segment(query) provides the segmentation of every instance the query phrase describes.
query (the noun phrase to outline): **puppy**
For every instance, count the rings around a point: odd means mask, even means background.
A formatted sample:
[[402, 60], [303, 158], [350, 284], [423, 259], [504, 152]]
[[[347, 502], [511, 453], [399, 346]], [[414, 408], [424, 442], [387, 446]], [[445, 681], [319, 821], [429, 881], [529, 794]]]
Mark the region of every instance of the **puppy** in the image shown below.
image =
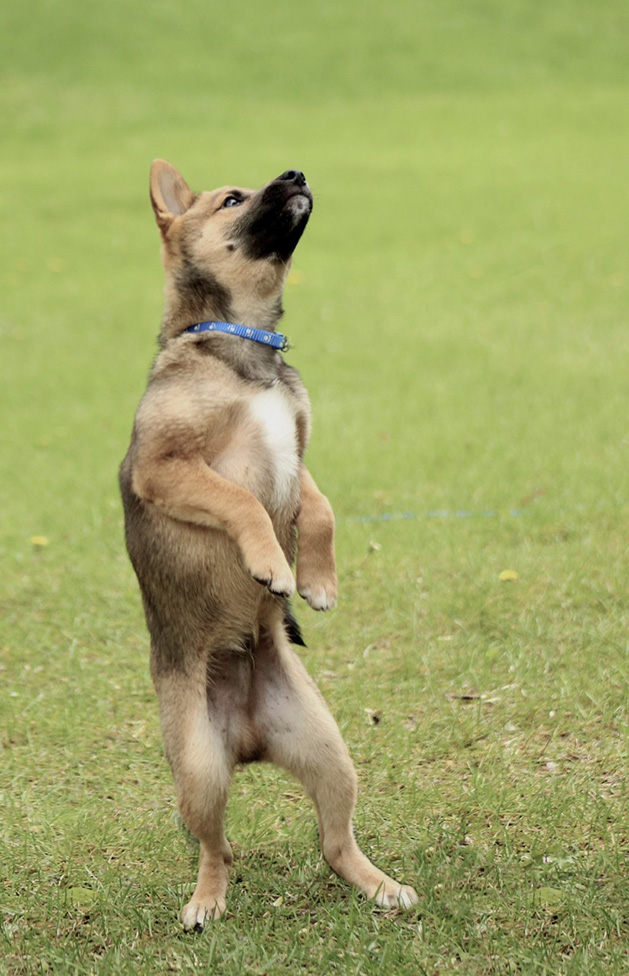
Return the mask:
[[417, 894], [377, 869], [357, 847], [352, 828], [357, 776], [337, 726], [290, 643], [303, 643], [287, 602], [295, 591], [294, 560], [298, 593], [317, 611], [333, 607], [338, 592], [333, 544], [334, 520], [330, 505], [318, 489], [303, 460], [310, 433], [310, 406], [298, 373], [281, 357], [287, 341], [274, 330], [282, 313], [282, 293], [295, 248], [311, 215], [313, 196], [301, 171], [289, 170], [256, 191], [231, 186], [196, 195], [173, 166], [157, 159], [151, 168], [150, 195], [161, 237], [166, 283], [160, 350], [135, 417], [131, 444], [120, 470], [127, 548], [140, 585], [151, 642], [151, 674], [158, 696], [165, 751], [172, 769], [181, 817], [201, 844], [197, 885], [181, 916], [185, 929], [197, 929], [224, 913], [232, 853], [224, 832], [224, 814], [234, 765], [264, 760], [276, 763], [297, 776], [316, 806], [323, 854], [336, 873], [384, 907], [407, 907], [417, 902]]

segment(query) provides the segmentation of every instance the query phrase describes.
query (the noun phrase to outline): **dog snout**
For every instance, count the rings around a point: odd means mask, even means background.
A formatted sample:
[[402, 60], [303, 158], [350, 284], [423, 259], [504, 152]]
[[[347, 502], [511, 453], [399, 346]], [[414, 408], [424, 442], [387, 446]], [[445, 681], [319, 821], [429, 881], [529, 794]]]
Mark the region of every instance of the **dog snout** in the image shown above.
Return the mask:
[[298, 170], [287, 170], [276, 179], [293, 183], [300, 187], [306, 186], [307, 182], [304, 173]]

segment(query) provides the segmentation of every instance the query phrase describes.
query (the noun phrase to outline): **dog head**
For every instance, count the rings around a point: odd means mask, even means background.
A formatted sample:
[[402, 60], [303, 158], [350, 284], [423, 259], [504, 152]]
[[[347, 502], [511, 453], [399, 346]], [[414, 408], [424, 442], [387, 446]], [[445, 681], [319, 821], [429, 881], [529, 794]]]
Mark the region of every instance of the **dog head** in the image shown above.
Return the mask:
[[198, 194], [193, 192], [179, 172], [167, 162], [157, 159], [152, 165], [150, 185], [151, 200], [162, 239], [162, 255], [167, 278], [163, 340], [168, 339], [201, 320], [214, 318], [272, 329], [282, 314], [281, 299], [293, 252], [303, 233], [312, 209], [312, 194], [301, 171], [288, 170], [258, 190], [229, 186]]

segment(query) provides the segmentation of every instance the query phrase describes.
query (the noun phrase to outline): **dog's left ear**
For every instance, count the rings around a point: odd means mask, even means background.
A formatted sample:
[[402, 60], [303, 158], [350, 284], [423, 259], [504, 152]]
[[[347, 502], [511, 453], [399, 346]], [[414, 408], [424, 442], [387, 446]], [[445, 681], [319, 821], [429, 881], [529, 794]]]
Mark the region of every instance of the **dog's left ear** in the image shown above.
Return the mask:
[[150, 178], [150, 195], [157, 222], [162, 232], [166, 232], [174, 219], [187, 211], [197, 197], [178, 171], [170, 164], [164, 160], [157, 159], [152, 163]]

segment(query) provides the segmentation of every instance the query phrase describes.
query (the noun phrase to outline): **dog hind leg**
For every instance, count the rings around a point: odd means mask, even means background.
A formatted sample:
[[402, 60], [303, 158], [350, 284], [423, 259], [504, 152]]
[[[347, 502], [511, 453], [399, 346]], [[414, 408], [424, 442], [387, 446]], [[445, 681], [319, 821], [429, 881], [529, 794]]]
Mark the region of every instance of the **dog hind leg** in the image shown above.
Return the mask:
[[313, 800], [318, 814], [321, 844], [324, 856], [335, 872], [382, 907], [407, 908], [417, 903], [418, 897], [412, 887], [402, 885], [375, 867], [359, 848], [354, 837], [352, 822], [356, 798], [356, 773], [341, 734], [323, 699], [295, 653], [291, 649], [279, 627], [273, 637], [261, 642], [256, 660], [256, 725], [264, 730], [265, 758], [287, 769], [301, 781], [307, 793]]
[[179, 808], [184, 824], [200, 841], [200, 858], [197, 883], [191, 898], [182, 910], [181, 920], [185, 929], [202, 930], [205, 921], [219, 918], [225, 912], [227, 887], [232, 860], [232, 852], [224, 832], [224, 817], [228, 791], [234, 764], [223, 736], [211, 719], [208, 707], [204, 674], [195, 681], [170, 674], [167, 680], [156, 683], [160, 704], [165, 750], [173, 771]]

